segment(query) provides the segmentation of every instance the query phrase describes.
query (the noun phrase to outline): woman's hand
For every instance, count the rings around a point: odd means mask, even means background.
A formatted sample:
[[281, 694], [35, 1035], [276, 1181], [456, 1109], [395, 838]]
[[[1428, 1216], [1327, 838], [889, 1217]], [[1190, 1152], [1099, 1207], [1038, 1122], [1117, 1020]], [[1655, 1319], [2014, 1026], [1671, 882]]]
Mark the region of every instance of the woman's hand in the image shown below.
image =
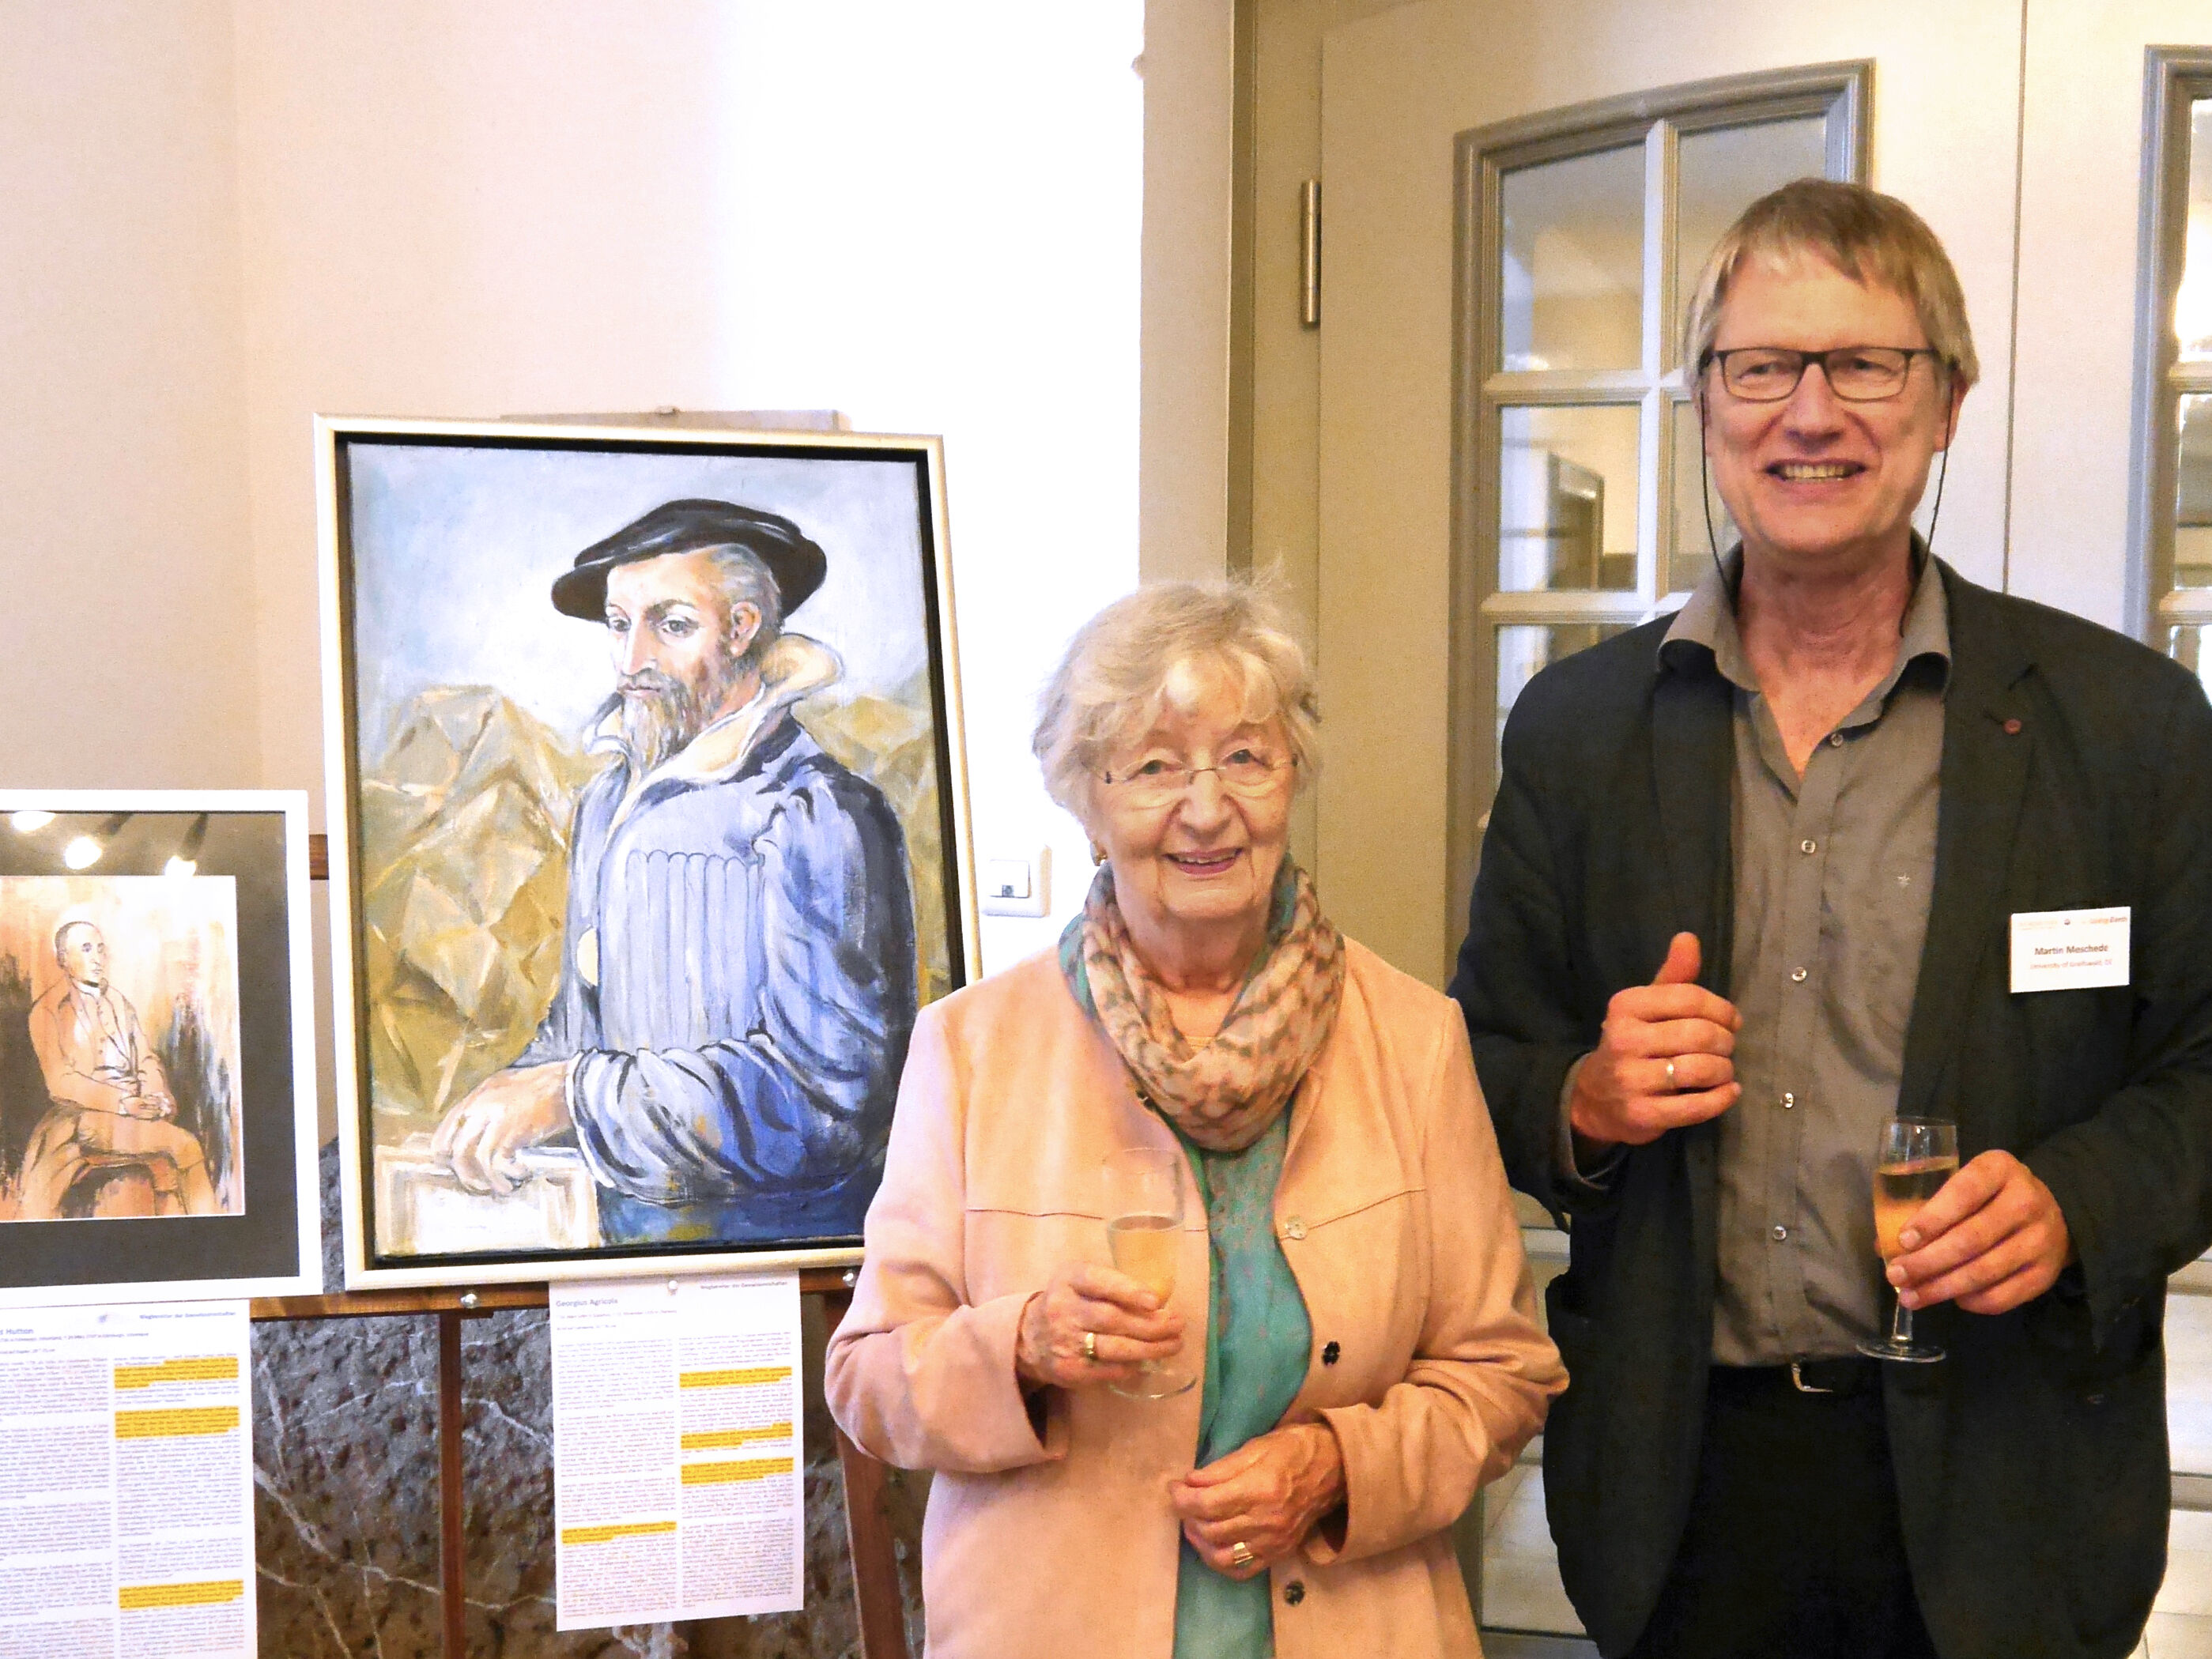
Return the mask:
[[1233, 1578], [1250, 1578], [1294, 1553], [1318, 1521], [1346, 1499], [1343, 1455], [1333, 1431], [1323, 1422], [1282, 1427], [1255, 1439], [1216, 1462], [1170, 1484], [1170, 1498], [1186, 1537], [1209, 1566]]
[[1134, 1279], [1109, 1267], [1067, 1263], [1057, 1270], [1045, 1289], [1033, 1295], [1023, 1309], [1017, 1337], [1015, 1370], [1026, 1383], [1069, 1388], [1130, 1380], [1145, 1361], [1168, 1358], [1181, 1352], [1183, 1319]]

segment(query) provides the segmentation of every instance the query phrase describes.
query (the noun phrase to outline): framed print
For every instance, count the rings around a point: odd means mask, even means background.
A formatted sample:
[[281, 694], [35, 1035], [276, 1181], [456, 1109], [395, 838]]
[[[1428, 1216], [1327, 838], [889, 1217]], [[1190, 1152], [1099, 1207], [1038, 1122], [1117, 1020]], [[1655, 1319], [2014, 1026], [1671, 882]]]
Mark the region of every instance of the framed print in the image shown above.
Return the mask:
[[329, 419], [319, 421], [337, 1029], [349, 1286], [451, 1284], [855, 1261], [915, 1012], [974, 975], [975, 933], [939, 446], [933, 438]]
[[46, 792], [0, 791], [0, 1304], [15, 1305], [313, 1294], [321, 1290], [306, 795], [298, 792]]

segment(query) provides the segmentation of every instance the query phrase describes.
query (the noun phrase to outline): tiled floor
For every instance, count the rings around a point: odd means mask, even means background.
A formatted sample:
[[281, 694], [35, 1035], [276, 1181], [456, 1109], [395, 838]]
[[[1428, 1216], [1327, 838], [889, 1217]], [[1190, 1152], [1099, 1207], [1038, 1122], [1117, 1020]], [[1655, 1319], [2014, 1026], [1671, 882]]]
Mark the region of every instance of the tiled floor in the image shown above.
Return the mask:
[[2168, 1567], [2138, 1659], [2212, 1659], [2212, 1513], [2182, 1511], [2173, 1514], [2169, 1537]]
[[1486, 1491], [1482, 1617], [1485, 1626], [1533, 1632], [1580, 1633], [1583, 1629], [1561, 1586], [1546, 1516], [1540, 1469], [1532, 1463], [1522, 1463]]
[[2212, 1619], [2160, 1613], [2154, 1613], [2142, 1645], [2137, 1649], [2133, 1659], [2212, 1659]]

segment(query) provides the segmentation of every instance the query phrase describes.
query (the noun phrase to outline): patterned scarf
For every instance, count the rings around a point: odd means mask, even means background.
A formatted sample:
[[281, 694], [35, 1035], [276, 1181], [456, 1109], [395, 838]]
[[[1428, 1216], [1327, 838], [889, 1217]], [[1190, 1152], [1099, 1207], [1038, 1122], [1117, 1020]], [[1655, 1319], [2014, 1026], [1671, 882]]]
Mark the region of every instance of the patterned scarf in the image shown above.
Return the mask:
[[1212, 1152], [1236, 1152], [1249, 1146], [1277, 1120], [1330, 1033], [1340, 1000], [1345, 974], [1343, 936], [1322, 914], [1310, 879], [1285, 860], [1273, 893], [1267, 943], [1218, 1031], [1210, 1042], [1194, 1048], [1176, 1027], [1165, 993], [1146, 967], [1129, 936], [1116, 900], [1110, 865], [1099, 868], [1081, 915], [1071, 921], [1060, 942], [1059, 961], [1079, 1005], [1101, 1024], [1133, 1074], [1140, 1095], [1193, 1143]]

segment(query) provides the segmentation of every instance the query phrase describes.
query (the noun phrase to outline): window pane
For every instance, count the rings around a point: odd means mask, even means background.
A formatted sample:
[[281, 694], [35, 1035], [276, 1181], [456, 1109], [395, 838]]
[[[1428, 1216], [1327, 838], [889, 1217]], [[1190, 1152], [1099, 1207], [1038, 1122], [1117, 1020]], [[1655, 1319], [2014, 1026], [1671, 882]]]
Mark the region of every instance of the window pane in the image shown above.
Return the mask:
[[[1672, 521], [1666, 562], [1662, 571], [1661, 592], [1686, 592], [1694, 588], [1711, 565], [1715, 550], [1724, 556], [1736, 538], [1737, 531], [1717, 490], [1710, 488], [1701, 466], [1701, 433], [1695, 405], [1686, 399], [1672, 402], [1668, 409], [1672, 462]], [[1701, 505], [1701, 490], [1711, 511], [1710, 540], [1705, 507]]]
[[1504, 238], [1502, 367], [1506, 371], [1636, 368], [1641, 362], [1642, 258], [1644, 152], [1641, 143], [1515, 170], [1503, 176], [1501, 192]]
[[2199, 394], [2180, 398], [2180, 427], [2176, 472], [2174, 585], [2177, 588], [2212, 587], [2212, 395]]
[[1686, 133], [1678, 140], [1677, 297], [1680, 311], [1686, 313], [1705, 262], [1725, 230], [1751, 202], [1794, 179], [1826, 173], [1826, 118], [1821, 115]]
[[2174, 321], [2181, 359], [2185, 362], [2212, 362], [2212, 99], [2193, 102], [2185, 266], [2177, 299]]
[[1528, 681], [1545, 666], [1626, 630], [1627, 623], [1596, 623], [1593, 624], [1504, 624], [1497, 628], [1498, 665], [1497, 735], [1500, 742], [1511, 706]]
[[2174, 626], [2170, 629], [2169, 654], [2196, 675], [2206, 684], [2209, 693], [2212, 693], [2212, 678], [2208, 678], [2208, 673], [2212, 673], [2212, 654], [2205, 652], [2204, 628], [2194, 624]]
[[1499, 591], [1633, 590], [1635, 569], [1639, 418], [1637, 405], [1515, 406], [1501, 410]]

